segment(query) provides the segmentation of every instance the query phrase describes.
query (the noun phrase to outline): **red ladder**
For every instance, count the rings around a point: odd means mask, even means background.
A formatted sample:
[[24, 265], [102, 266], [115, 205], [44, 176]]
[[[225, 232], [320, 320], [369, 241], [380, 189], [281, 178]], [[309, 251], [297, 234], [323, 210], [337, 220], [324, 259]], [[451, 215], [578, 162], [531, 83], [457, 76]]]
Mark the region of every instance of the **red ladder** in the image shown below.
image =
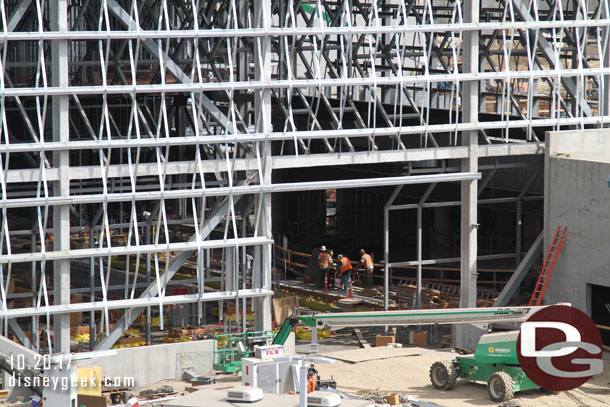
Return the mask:
[[567, 228], [566, 225], [561, 232], [561, 226], [558, 226], [550, 248], [535, 286], [535, 288], [529, 303], [529, 306], [537, 306], [541, 305], [543, 297], [547, 288], [551, 276], [558, 257], [564, 242]]

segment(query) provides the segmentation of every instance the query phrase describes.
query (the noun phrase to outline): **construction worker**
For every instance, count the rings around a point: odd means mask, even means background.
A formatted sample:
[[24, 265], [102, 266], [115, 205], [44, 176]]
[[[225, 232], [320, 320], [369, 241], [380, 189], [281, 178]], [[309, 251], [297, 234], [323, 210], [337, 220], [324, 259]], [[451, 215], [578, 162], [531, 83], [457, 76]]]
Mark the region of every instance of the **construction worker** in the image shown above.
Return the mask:
[[318, 265], [321, 275], [322, 281], [324, 285], [324, 292], [326, 293], [328, 290], [328, 282], [329, 272], [333, 264], [332, 256], [327, 250], [325, 246], [321, 246], [320, 251], [318, 258]]
[[326, 247], [325, 246], [321, 246], [320, 251], [318, 258], [318, 266], [322, 275], [328, 271], [332, 266], [333, 262], [332, 258], [331, 251], [327, 251]]
[[351, 272], [352, 266], [350, 261], [348, 257], [339, 254], [338, 258], [339, 264], [339, 273], [341, 277], [341, 281], [343, 289], [346, 293], [349, 289], [349, 285], [351, 281]]
[[316, 386], [319, 379], [318, 371], [315, 369], [314, 365], [310, 365], [309, 370], [308, 368], [307, 383], [307, 393], [310, 393], [316, 391]]
[[360, 249], [360, 254], [361, 258], [360, 263], [361, 268], [365, 271], [365, 274], [363, 284], [368, 287], [372, 287], [373, 279], [372, 274], [373, 276], [374, 265], [372, 259], [370, 255], [366, 253], [364, 249]]

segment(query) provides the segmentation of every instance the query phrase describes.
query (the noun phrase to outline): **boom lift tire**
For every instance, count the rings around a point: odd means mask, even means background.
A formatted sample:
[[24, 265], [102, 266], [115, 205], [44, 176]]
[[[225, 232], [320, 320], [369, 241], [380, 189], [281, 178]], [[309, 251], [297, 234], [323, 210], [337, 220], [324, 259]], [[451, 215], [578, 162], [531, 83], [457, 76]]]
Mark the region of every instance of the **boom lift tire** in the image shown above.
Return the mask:
[[489, 378], [487, 388], [490, 399], [496, 402], [500, 402], [509, 400], [513, 398], [514, 394], [514, 382], [511, 376], [505, 372], [497, 372], [492, 374]]
[[452, 389], [455, 385], [457, 380], [457, 371], [455, 367], [451, 361], [437, 361], [431, 366], [429, 375], [432, 385], [436, 388], [440, 390], [448, 390]]

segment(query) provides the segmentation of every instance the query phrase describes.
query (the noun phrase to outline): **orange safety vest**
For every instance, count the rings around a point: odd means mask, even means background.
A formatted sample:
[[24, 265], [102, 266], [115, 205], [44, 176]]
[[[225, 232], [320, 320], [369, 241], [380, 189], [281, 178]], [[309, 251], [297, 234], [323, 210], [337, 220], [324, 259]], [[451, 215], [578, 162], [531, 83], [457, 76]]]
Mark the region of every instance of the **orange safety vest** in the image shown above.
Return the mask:
[[352, 269], [352, 266], [349, 259], [350, 258], [344, 257], [340, 260], [340, 274], [342, 274], [346, 271]]
[[307, 393], [310, 393], [315, 391], [317, 381], [315, 375], [308, 375], [307, 384]]
[[372, 259], [370, 255], [365, 253], [361, 258], [361, 262], [364, 266], [365, 269], [368, 269], [374, 267]]
[[320, 257], [318, 263], [318, 267], [322, 268], [326, 268], [330, 267], [331, 263], [331, 257], [329, 253], [326, 253], [322, 252], [321, 254], [320, 252]]

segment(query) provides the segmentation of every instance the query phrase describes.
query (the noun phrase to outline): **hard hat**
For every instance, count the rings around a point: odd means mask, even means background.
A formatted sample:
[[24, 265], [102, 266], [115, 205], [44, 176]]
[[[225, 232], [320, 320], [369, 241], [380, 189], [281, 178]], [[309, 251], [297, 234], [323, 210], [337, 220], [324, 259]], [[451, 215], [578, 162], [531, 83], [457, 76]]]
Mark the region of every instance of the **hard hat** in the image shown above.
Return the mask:
[[365, 252], [365, 250], [364, 249], [360, 249], [360, 254], [364, 254]]
[[320, 248], [320, 251], [325, 251], [326, 249], [326, 248], [323, 244]]
[[340, 259], [344, 257], [342, 256], [344, 255], [340, 254], [338, 255], [338, 259]]

